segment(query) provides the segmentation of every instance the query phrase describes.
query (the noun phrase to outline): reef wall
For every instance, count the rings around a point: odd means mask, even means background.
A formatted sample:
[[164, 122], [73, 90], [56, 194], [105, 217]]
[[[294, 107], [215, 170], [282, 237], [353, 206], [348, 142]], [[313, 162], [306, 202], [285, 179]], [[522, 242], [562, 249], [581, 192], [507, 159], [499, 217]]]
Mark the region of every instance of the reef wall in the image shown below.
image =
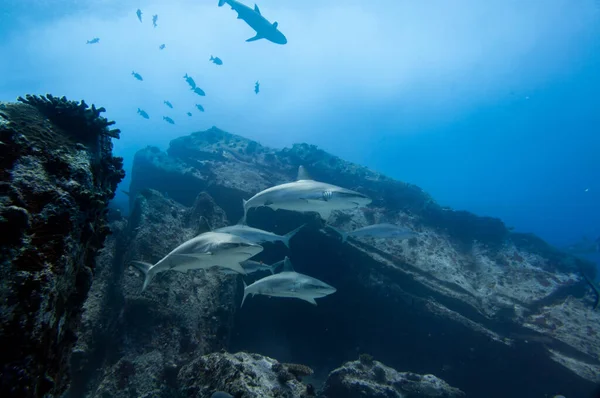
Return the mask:
[[96, 255], [103, 246], [105, 238], [109, 233], [106, 217], [107, 205], [124, 175], [121, 158], [113, 157], [111, 139], [119, 137], [119, 131], [108, 129], [113, 124], [100, 115], [105, 109], [50, 96], [19, 98], [19, 103], [0, 103], [0, 341], [2, 348], [0, 359], [0, 397], [30, 397], [59, 396], [69, 384], [68, 361], [74, 344], [83, 304], [91, 284]]
[[[208, 194], [233, 224], [243, 216], [241, 201], [268, 187], [293, 180], [299, 165], [304, 165], [316, 180], [333, 183], [369, 195], [374, 201], [368, 208], [334, 215], [328, 222], [345, 231], [381, 221], [407, 226], [420, 233], [417, 238], [401, 241], [350, 238], [344, 245], [334, 233], [322, 230], [323, 224], [314, 214], [302, 214], [261, 208], [248, 212], [248, 224], [282, 234], [304, 223], [308, 224], [292, 240], [290, 252], [275, 244], [258, 257], [270, 264], [289, 254], [297, 271], [322, 279], [338, 290], [314, 307], [300, 301], [260, 297], [248, 298], [242, 310], [236, 310], [231, 336], [230, 350], [246, 350], [272, 356], [282, 361], [304, 363], [314, 368], [316, 377], [323, 381], [330, 370], [366, 351], [395, 369], [437, 374], [470, 396], [500, 397], [553, 395], [586, 396], [600, 380], [600, 340], [595, 331], [600, 315], [591, 309], [593, 300], [578, 270], [596, 274], [593, 265], [558, 251], [533, 235], [513, 233], [499, 220], [442, 207], [418, 187], [400, 182], [340, 159], [308, 144], [299, 144], [283, 150], [268, 149], [255, 142], [214, 128], [173, 140], [166, 154], [151, 146], [136, 153], [130, 189], [132, 207], [141, 193], [151, 187], [184, 206], [192, 206], [199, 192]], [[171, 285], [158, 280], [155, 287], [169, 290]], [[242, 299], [238, 281], [235, 301]]]

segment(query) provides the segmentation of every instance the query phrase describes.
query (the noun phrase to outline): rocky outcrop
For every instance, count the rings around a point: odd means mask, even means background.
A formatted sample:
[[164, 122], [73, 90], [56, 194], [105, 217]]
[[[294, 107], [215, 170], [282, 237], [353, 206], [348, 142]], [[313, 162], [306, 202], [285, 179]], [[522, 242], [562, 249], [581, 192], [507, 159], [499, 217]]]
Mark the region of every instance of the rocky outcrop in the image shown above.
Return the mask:
[[181, 396], [193, 398], [210, 398], [215, 391], [223, 391], [237, 397], [250, 398], [303, 398], [316, 395], [313, 389], [301, 382], [301, 376], [294, 368], [308, 368], [302, 365], [290, 364], [281, 364], [277, 360], [256, 354], [241, 352], [233, 354], [222, 352], [203, 356], [182, 367], [178, 375]]
[[2, 345], [0, 360], [0, 397], [36, 397], [61, 395], [69, 383], [68, 360], [75, 341], [82, 308], [92, 281], [95, 257], [109, 231], [106, 219], [107, 204], [124, 175], [121, 159], [112, 156], [111, 138], [118, 138], [118, 130], [108, 130], [111, 123], [99, 114], [105, 110], [63, 98], [27, 96], [18, 103], [0, 103], [0, 257], [0, 341]]
[[442, 398], [454, 398], [465, 397], [464, 393], [458, 389], [452, 387], [442, 380], [433, 375], [420, 375], [408, 372], [399, 372], [382, 364], [363, 354], [360, 361], [347, 362], [341, 367], [331, 372], [322, 391], [321, 398], [335, 398], [339, 397], [350, 398], [361, 398], [365, 397], [374, 398], [427, 398], [431, 397]]
[[98, 276], [94, 281], [83, 318], [81, 333], [72, 360], [75, 383], [71, 387], [69, 396], [114, 397], [149, 396], [169, 396], [179, 367], [201, 355], [224, 348], [228, 345], [233, 328], [233, 317], [238, 304], [237, 290], [239, 282], [236, 277], [212, 270], [189, 273], [166, 272], [154, 278], [146, 290], [141, 292], [143, 277], [127, 265], [132, 259], [155, 263], [179, 244], [206, 230], [209, 225], [215, 228], [226, 225], [227, 220], [223, 211], [204, 193], [197, 196], [192, 207], [188, 208], [153, 190], [143, 190], [137, 198], [127, 222], [114, 220], [116, 234], [98, 260]]
[[[591, 296], [579, 273], [580, 268], [594, 275], [594, 266], [560, 252], [533, 235], [511, 233], [501, 221], [441, 207], [421, 189], [347, 162], [304, 143], [279, 151], [214, 128], [174, 140], [166, 154], [150, 146], [136, 154], [130, 191], [132, 199], [147, 188], [157, 189], [184, 206], [192, 206], [198, 192], [206, 192], [224, 210], [229, 221], [237, 222], [243, 216], [242, 201], [265, 188], [293, 180], [299, 165], [304, 165], [315, 179], [366, 193], [374, 202], [367, 208], [335, 214], [328, 222], [341, 229], [353, 229], [380, 221], [408, 226], [420, 234], [415, 238], [403, 241], [350, 238], [344, 245], [332, 231], [321, 231], [322, 225], [314, 215], [261, 208], [248, 212], [248, 224], [282, 234], [303, 223], [309, 224], [295, 237], [289, 253], [277, 248], [260, 253], [268, 263], [289, 254], [297, 270], [323, 280], [337, 288], [337, 292], [314, 307], [284, 299], [252, 298], [236, 316], [230, 349], [257, 351], [286, 361], [307, 363], [321, 375], [358, 351], [369, 352], [391, 366], [417, 372], [439, 374], [471, 396], [503, 397], [514, 393], [514, 385], [526, 386], [519, 392], [533, 397], [559, 391], [568, 396], [585, 396], [600, 375], [600, 340], [594, 332], [600, 316], [591, 309]], [[491, 392], [487, 383], [477, 381], [492, 378], [500, 384]]]

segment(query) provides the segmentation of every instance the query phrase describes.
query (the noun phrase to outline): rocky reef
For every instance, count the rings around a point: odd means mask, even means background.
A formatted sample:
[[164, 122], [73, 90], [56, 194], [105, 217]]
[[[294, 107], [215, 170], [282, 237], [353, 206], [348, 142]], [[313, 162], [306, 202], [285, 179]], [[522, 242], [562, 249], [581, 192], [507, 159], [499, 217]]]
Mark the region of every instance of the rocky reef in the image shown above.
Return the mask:
[[69, 385], [68, 364], [84, 302], [91, 284], [96, 257], [110, 231], [107, 222], [107, 206], [124, 174], [121, 158], [112, 156], [112, 138], [118, 138], [118, 130], [107, 129], [113, 123], [100, 115], [105, 109], [49, 95], [41, 97], [29, 96], [19, 99], [20, 103], [0, 103], [0, 262], [0, 339], [2, 346], [0, 365], [0, 397], [32, 397], [59, 396]]
[[[298, 166], [303, 164], [316, 180], [332, 183], [364, 193], [374, 200], [368, 208], [334, 214], [328, 222], [344, 231], [379, 222], [388, 222], [406, 226], [418, 232], [418, 237], [401, 241], [350, 238], [345, 244], [314, 215], [261, 208], [248, 212], [248, 224], [283, 235], [303, 223], [307, 224], [292, 241], [290, 252], [277, 244], [260, 254], [260, 259], [270, 264], [289, 254], [297, 270], [336, 286], [337, 292], [314, 307], [292, 300], [257, 297], [249, 299], [241, 311], [234, 304], [223, 327], [228, 331], [230, 350], [257, 352], [283, 361], [305, 363], [315, 370], [314, 377], [322, 383], [330, 370], [367, 351], [393, 368], [438, 375], [470, 396], [502, 397], [551, 395], [586, 396], [600, 380], [600, 340], [595, 331], [600, 315], [592, 310], [592, 295], [578, 272], [582, 269], [594, 276], [594, 265], [558, 251], [535, 236], [511, 232], [500, 220], [442, 207], [418, 187], [401, 182], [340, 159], [308, 144], [299, 144], [277, 151], [215, 128], [173, 140], [166, 154], [153, 146], [139, 151], [135, 157], [130, 192], [133, 218], [138, 199], [150, 187], [182, 206], [193, 207], [199, 192], [210, 196], [231, 224], [243, 217], [241, 202], [264, 188], [294, 180]], [[235, 279], [220, 288], [231, 299], [240, 300], [241, 286]], [[158, 282], [154, 288], [166, 295], [174, 284]], [[154, 261], [175, 245], [175, 240], [159, 254], [150, 254]], [[490, 379], [496, 385], [490, 391]], [[180, 234], [177, 244], [185, 239]]]
[[466, 397], [464, 393], [460, 390], [452, 387], [442, 380], [433, 375], [420, 375], [408, 372], [399, 372], [386, 366], [363, 353], [359, 361], [349, 362], [331, 372], [322, 391], [321, 398], [335, 398], [339, 397], [352, 398], [359, 398], [363, 397], [378, 398], [431, 397], [448, 398]]

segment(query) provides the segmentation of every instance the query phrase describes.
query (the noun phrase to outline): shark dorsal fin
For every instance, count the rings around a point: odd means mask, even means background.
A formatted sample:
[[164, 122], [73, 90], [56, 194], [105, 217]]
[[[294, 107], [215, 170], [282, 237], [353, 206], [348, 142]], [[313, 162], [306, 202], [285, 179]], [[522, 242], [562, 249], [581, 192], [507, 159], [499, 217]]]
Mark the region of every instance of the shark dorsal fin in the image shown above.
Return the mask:
[[259, 8], [255, 3], [254, 11], [260, 15], [261, 15]]
[[286, 256], [284, 259], [283, 267], [282, 272], [294, 272], [294, 269], [290, 259]]
[[276, 22], [273, 22], [272, 26], [275, 28], [279, 27], [278, 26], [278, 22], [274, 21]]
[[313, 180], [313, 179], [308, 173], [304, 167], [304, 166], [300, 165], [298, 169], [297, 180]]

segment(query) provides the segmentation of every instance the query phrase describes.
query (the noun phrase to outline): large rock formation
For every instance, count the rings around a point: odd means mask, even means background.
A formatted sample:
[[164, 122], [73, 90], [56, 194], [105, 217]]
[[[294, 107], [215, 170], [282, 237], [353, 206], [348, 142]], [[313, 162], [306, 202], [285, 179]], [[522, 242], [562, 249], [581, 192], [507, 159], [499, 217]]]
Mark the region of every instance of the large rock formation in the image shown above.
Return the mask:
[[70, 396], [117, 397], [144, 396], [166, 396], [172, 392], [176, 375], [180, 366], [202, 355], [225, 348], [229, 343], [237, 301], [236, 292], [239, 282], [235, 276], [225, 275], [217, 270], [199, 271], [192, 273], [166, 272], [155, 277], [143, 293], [142, 288], [143, 277], [127, 266], [132, 259], [155, 263], [175, 247], [206, 229], [208, 224], [218, 228], [227, 224], [224, 213], [206, 193], [198, 195], [192, 207], [187, 208], [153, 190], [144, 190], [137, 198], [127, 223], [116, 219], [113, 224], [116, 232], [108, 241], [107, 248], [99, 258], [97, 275], [86, 303], [81, 332], [72, 360], [74, 382], [70, 390]]
[[[382, 221], [407, 226], [420, 233], [417, 238], [401, 241], [350, 238], [344, 245], [334, 233], [321, 231], [322, 223], [313, 215], [259, 208], [248, 213], [248, 224], [282, 234], [305, 222], [309, 224], [293, 239], [289, 254], [297, 270], [332, 284], [339, 290], [314, 307], [300, 301], [251, 297], [237, 314], [229, 349], [259, 352], [287, 362], [298, 362], [310, 365], [321, 379], [333, 368], [365, 351], [395, 368], [439, 375], [469, 395], [490, 397], [533, 396], [562, 393], [567, 396], [585, 396], [600, 379], [600, 340], [595, 331], [600, 315], [591, 308], [592, 299], [578, 269], [594, 274], [592, 265], [558, 251], [532, 235], [510, 232], [501, 221], [442, 207], [418, 187], [399, 182], [326, 153], [305, 143], [278, 152], [256, 143], [214, 128], [172, 141], [167, 153], [150, 147], [136, 153], [130, 190], [132, 199], [149, 187], [164, 193], [181, 205], [192, 206], [199, 191], [210, 195], [232, 223], [243, 217], [242, 200], [265, 188], [293, 180], [299, 165], [304, 165], [315, 179], [367, 193], [374, 201], [368, 208], [333, 215], [329, 223], [346, 230]], [[260, 254], [265, 262], [278, 261], [287, 251], [277, 246]], [[164, 246], [161, 255], [174, 246], [174, 235], [168, 235], [173, 244]], [[153, 261], [160, 255], [152, 249]], [[496, 386], [490, 391], [490, 379]]]
[[95, 257], [109, 231], [106, 220], [106, 207], [123, 175], [122, 160], [112, 156], [111, 138], [118, 138], [118, 130], [108, 130], [112, 123], [99, 115], [105, 110], [61, 98], [28, 96], [19, 99], [22, 103], [0, 103], [0, 257], [0, 341], [2, 348], [0, 359], [0, 397], [36, 397], [60, 395], [68, 385], [68, 360], [75, 340], [82, 307], [92, 281]]
[[408, 372], [399, 372], [374, 360], [367, 355], [363, 355], [360, 360], [346, 363], [341, 367], [331, 372], [322, 391], [321, 398], [335, 398], [339, 397], [350, 398], [360, 398], [364, 397], [375, 398], [425, 398], [429, 397], [446, 398], [456, 398], [465, 397], [464, 393], [458, 389], [452, 387], [442, 380], [433, 375], [420, 375]]

